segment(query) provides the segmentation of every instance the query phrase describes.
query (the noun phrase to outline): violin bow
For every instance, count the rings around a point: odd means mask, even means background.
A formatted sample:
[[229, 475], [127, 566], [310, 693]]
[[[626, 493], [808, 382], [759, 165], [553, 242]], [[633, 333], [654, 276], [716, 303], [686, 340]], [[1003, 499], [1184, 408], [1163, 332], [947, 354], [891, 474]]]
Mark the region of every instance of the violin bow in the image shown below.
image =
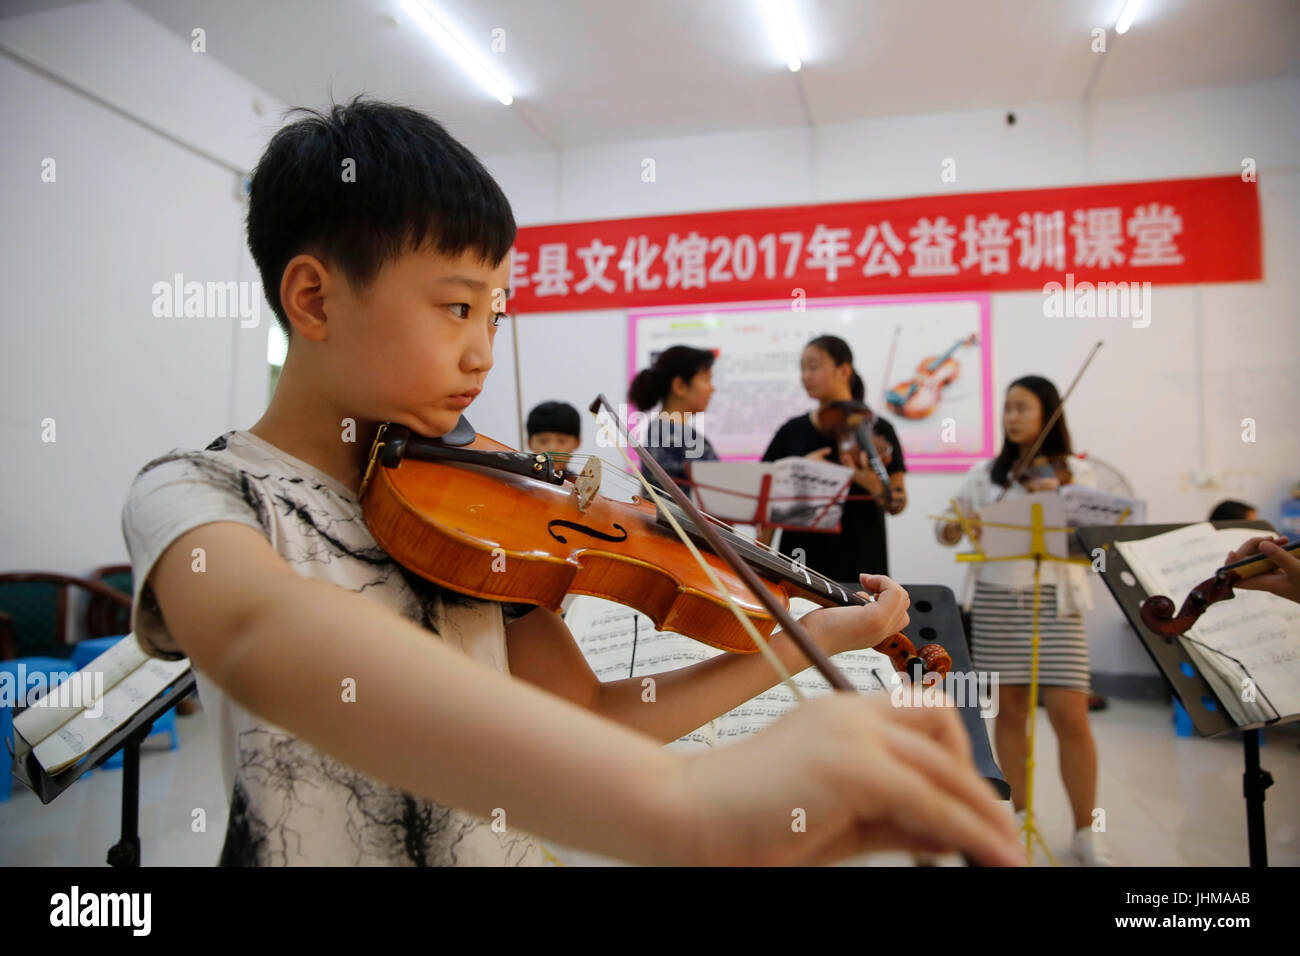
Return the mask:
[[[730, 566], [833, 688], [853, 692], [858, 690], [829, 659], [804, 628], [763, 584], [754, 571], [717, 532], [713, 525], [688, 498], [654, 458], [629, 433], [602, 392], [588, 408], [595, 416], [603, 406], [618, 430], [620, 438], [634, 449], [645, 467], [673, 500], [691, 519], [708, 542], [715, 554]], [[727, 598], [729, 607], [765, 656], [791, 688], [800, 700], [803, 696], [792, 682], [788, 673], [749, 619], [717, 580], [714, 572], [666, 508], [661, 510], [723, 596]], [[658, 492], [646, 484], [656, 505], [660, 504]]]
[[996, 500], [1000, 502], [1007, 492], [1033, 460], [1049, 433], [1062, 414], [1067, 401], [1094, 357], [1103, 344], [1103, 340], [1098, 340], [1089, 352], [1057, 407], [1039, 433], [1028, 452], [1020, 458], [1008, 478], [1008, 482]]
[[[728, 563], [833, 688], [857, 694], [858, 690], [829, 659], [803, 627], [762, 584], [755, 572], [716, 531], [712, 522], [704, 516], [667, 474], [659, 463], [628, 433], [604, 394], [600, 393], [588, 408], [595, 416], [603, 406], [623, 438], [634, 450], [655, 479], [701, 531], [716, 554]], [[726, 589], [722, 587], [714, 572], [662, 502], [654, 488], [640, 476], [652, 499], [727, 602], [732, 612], [800, 702], [805, 698], [780, 661]], [[917, 865], [930, 865], [925, 854], [913, 853]], [[975, 865], [970, 857], [962, 854], [967, 865]], [[619, 446], [626, 459], [627, 453]]]
[[881, 403], [888, 407], [888, 396], [893, 363], [899, 338], [901, 334], [901, 322], [896, 328], [892, 341], [881, 383]]

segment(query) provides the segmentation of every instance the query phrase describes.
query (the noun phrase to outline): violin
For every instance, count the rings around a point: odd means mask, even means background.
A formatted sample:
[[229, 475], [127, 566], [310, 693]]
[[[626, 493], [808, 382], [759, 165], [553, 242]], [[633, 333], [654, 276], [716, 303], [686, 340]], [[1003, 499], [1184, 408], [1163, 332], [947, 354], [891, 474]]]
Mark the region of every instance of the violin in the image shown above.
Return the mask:
[[[1211, 604], [1236, 597], [1233, 588], [1242, 581], [1277, 568], [1277, 564], [1265, 554], [1258, 554], [1221, 567], [1209, 578], [1195, 586], [1175, 614], [1175, 604], [1169, 597], [1162, 595], [1152, 596], [1143, 601], [1139, 611], [1142, 621], [1151, 630], [1169, 640], [1186, 632]], [[1291, 553], [1300, 553], [1300, 536], [1289, 540], [1280, 547]]]
[[840, 401], [831, 403], [818, 413], [818, 425], [823, 432], [834, 439], [840, 451], [852, 454], [856, 451], [866, 452], [868, 465], [881, 481], [882, 491], [876, 496], [884, 510], [893, 513], [893, 494], [883, 456], [892, 452], [888, 442], [874, 431], [875, 418], [870, 408], [863, 403], [855, 401]]
[[[427, 438], [392, 422], [381, 427], [373, 443], [360, 494], [365, 520], [375, 539], [398, 563], [443, 587], [485, 599], [539, 605], [558, 612], [567, 593], [588, 594], [628, 606], [648, 615], [657, 628], [674, 631], [728, 652], [749, 653], [759, 650], [728, 605], [733, 602], [763, 638], [780, 623], [836, 688], [854, 689], [785, 610], [794, 595], [828, 607], [870, 603], [831, 580], [699, 513], [665, 475], [658, 478], [680, 504], [661, 503], [694, 542], [725, 593], [721, 593], [652, 503], [638, 497], [627, 503], [600, 495], [601, 461], [593, 456], [573, 483], [565, 483], [549, 455], [520, 452], [475, 432], [462, 417], [456, 429], [441, 438]], [[901, 632], [883, 640], [873, 648], [889, 657], [894, 667], [918, 680], [926, 672], [948, 673], [952, 659], [938, 643], [917, 648]], [[652, 471], [660, 466], [647, 454], [643, 460]], [[726, 552], [740, 557], [729, 565]]]
[[1058, 486], [1064, 486], [1072, 483], [1072, 474], [1069, 468], [1066, 455], [1060, 454], [1048, 456], [1037, 456], [1028, 464], [1018, 470], [1018, 480], [1027, 487], [1030, 482], [1038, 479], [1053, 478], [1058, 482]]
[[960, 372], [960, 363], [952, 356], [959, 348], [976, 344], [977, 336], [973, 333], [965, 339], [960, 339], [942, 355], [926, 357], [919, 365], [913, 378], [897, 385], [886, 393], [886, 402], [894, 411], [910, 419], [925, 418], [933, 412], [942, 398], [942, 390], [956, 379]]

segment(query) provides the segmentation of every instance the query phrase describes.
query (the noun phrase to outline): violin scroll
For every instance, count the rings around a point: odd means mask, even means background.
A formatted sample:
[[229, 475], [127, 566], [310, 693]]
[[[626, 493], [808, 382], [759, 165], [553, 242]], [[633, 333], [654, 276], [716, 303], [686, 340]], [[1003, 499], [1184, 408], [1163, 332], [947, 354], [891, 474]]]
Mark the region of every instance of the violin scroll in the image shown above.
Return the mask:
[[[1145, 599], [1140, 608], [1140, 615], [1144, 624], [1152, 631], [1163, 636], [1168, 640], [1185, 633], [1211, 604], [1235, 597], [1234, 587], [1244, 580], [1275, 569], [1279, 565], [1266, 555], [1258, 554], [1220, 567], [1214, 575], [1194, 587], [1175, 614], [1175, 604], [1168, 596], [1158, 595]], [[1300, 550], [1300, 538], [1293, 538], [1281, 547], [1286, 551], [1294, 553]]]

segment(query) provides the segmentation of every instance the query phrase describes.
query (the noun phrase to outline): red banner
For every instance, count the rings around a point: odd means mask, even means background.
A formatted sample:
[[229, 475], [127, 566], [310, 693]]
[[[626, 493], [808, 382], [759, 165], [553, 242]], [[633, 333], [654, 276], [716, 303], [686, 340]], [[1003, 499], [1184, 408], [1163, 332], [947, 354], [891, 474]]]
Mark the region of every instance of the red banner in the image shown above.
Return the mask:
[[1262, 276], [1259, 207], [1255, 183], [1233, 176], [757, 209], [521, 227], [512, 256], [512, 308], [521, 313], [790, 298], [801, 288], [807, 297], [936, 292], [1034, 290], [1072, 274], [1074, 281], [1174, 284], [1260, 280]]

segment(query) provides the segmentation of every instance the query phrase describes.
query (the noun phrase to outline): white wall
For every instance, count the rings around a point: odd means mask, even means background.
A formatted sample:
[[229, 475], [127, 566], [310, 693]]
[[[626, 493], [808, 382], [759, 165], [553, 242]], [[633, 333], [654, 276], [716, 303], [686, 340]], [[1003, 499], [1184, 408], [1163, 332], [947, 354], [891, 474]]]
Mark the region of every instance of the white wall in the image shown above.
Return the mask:
[[[267, 123], [253, 109], [254, 96], [275, 111], [279, 106], [211, 59], [197, 55], [132, 7], [115, 1], [71, 7], [0, 21], [0, 86], [3, 90], [6, 148], [0, 152], [0, 261], [3, 265], [6, 314], [0, 329], [4, 374], [0, 381], [0, 568], [83, 574], [97, 566], [126, 560], [119, 520], [126, 489], [142, 464], [176, 446], [200, 447], [225, 430], [255, 421], [267, 398], [266, 334], [271, 315], [263, 301], [260, 327], [244, 329], [237, 319], [159, 319], [152, 314], [153, 284], [178, 274], [200, 281], [258, 280], [243, 238], [243, 206], [234, 169], [251, 168], [266, 138]], [[42, 163], [54, 159], [56, 181], [42, 182]], [[43, 441], [45, 419], [53, 419], [55, 442]]]
[[[1151, 328], [1134, 329], [1124, 320], [1046, 319], [1038, 292], [993, 295], [994, 376], [998, 388], [1021, 374], [1043, 373], [1064, 389], [1094, 340], [1106, 342], [1067, 410], [1077, 447], [1118, 466], [1149, 503], [1152, 523], [1200, 520], [1224, 496], [1257, 502], [1263, 517], [1277, 522], [1283, 497], [1300, 476], [1300, 432], [1293, 419], [1300, 402], [1300, 331], [1295, 304], [1300, 298], [1294, 266], [1300, 253], [1300, 85], [1294, 77], [1270, 83], [1096, 102], [1018, 106], [1013, 127], [1000, 109], [865, 121], [819, 128], [737, 133], [574, 149], [560, 155], [483, 157], [509, 194], [522, 224], [778, 205], [1236, 173], [1247, 155], [1257, 160], [1263, 222], [1264, 282], [1154, 288]], [[626, 313], [608, 311], [524, 316], [518, 329], [524, 362], [523, 408], [554, 398], [582, 407], [601, 389], [615, 402], [625, 397]], [[947, 584], [959, 592], [963, 573], [934, 541], [927, 515], [942, 509], [960, 476], [911, 475], [909, 510], [890, 521], [890, 568], [901, 581]], [[1089, 624], [1094, 671], [1150, 675], [1154, 670], [1098, 580]], [[484, 432], [517, 436], [512, 382], [476, 402], [472, 420]], [[958, 182], [940, 182], [940, 163], [949, 156], [957, 161]], [[1195, 488], [1191, 475], [1202, 468], [1215, 476], [1215, 488]], [[656, 183], [641, 182], [641, 159], [656, 159]], [[1242, 443], [1242, 418], [1257, 422], [1258, 442]], [[589, 429], [583, 451], [598, 451]]]

